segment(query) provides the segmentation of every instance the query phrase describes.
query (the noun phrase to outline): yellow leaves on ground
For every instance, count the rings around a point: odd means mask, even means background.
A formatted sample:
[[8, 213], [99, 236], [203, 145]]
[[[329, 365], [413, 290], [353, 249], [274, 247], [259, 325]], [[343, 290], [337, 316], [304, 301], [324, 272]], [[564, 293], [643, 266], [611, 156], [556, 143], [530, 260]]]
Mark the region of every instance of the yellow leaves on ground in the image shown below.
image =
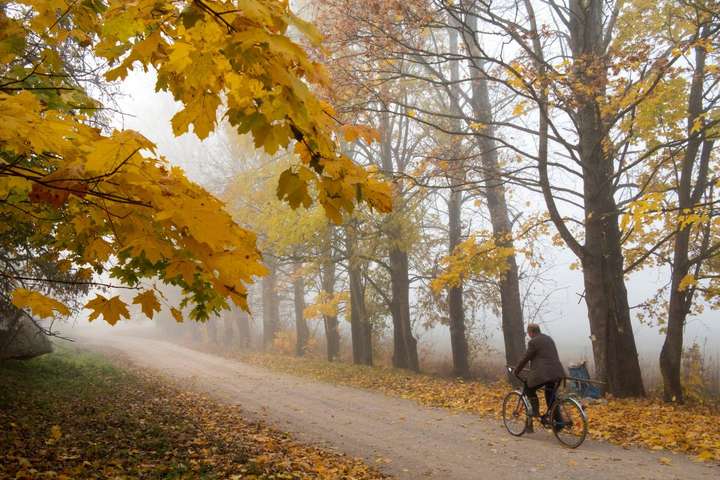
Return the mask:
[[701, 460], [720, 460], [720, 410], [716, 407], [701, 404], [671, 405], [652, 399], [641, 400], [637, 399], [611, 399], [605, 404], [589, 405], [588, 410], [590, 421], [590, 431], [593, 436], [626, 446], [639, 445], [656, 450], [665, 450], [683, 452], [695, 455]]
[[60, 348], [58, 352], [28, 361], [0, 364], [0, 376], [4, 382], [3, 405], [0, 412], [0, 479], [80, 479], [134, 478], [158, 479], [177, 478], [188, 479], [207, 478], [238, 479], [379, 480], [385, 477], [361, 461], [330, 450], [302, 444], [286, 433], [247, 418], [239, 405], [222, 405], [203, 395], [181, 389], [167, 381], [139, 370], [125, 370], [126, 365], [108, 361], [97, 355]]
[[[610, 399], [606, 402], [585, 405], [591, 436], [624, 446], [641, 446], [652, 449], [680, 452], [692, 455], [699, 460], [720, 460], [720, 406], [691, 404], [685, 405], [670, 405], [654, 399]], [[382, 367], [357, 366], [345, 363], [331, 363], [321, 360], [258, 353], [241, 355], [242, 360], [288, 374], [309, 377], [322, 381], [379, 391], [389, 395], [414, 400], [425, 405], [475, 413], [500, 418], [503, 398], [512, 389], [505, 381], [489, 384], [473, 381], [453, 380]]]
[[92, 312], [89, 317], [89, 321], [91, 321], [102, 315], [105, 321], [111, 325], [115, 325], [121, 317], [128, 319], [130, 316], [126, 304], [121, 300], [119, 296], [115, 296], [109, 299], [99, 294], [97, 294], [95, 298], [85, 304], [85, 308], [92, 310]]
[[137, 304], [141, 306], [142, 311], [148, 318], [152, 319], [155, 312], [159, 312], [161, 310], [161, 306], [155, 294], [152, 290], [147, 290], [135, 296], [133, 300], [133, 304]]
[[34, 315], [43, 318], [53, 317], [57, 311], [57, 313], [65, 316], [70, 315], [70, 311], [67, 306], [60, 302], [44, 295], [38, 292], [29, 290], [24, 288], [17, 288], [12, 293], [12, 304], [19, 308], [27, 308], [31, 310]]

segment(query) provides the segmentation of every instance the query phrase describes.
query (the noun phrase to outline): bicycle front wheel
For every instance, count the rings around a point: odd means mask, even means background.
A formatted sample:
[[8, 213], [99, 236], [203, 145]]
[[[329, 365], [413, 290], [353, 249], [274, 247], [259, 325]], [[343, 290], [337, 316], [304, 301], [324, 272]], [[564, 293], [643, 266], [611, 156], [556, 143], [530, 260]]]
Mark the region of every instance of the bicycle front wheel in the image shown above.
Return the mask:
[[503, 402], [503, 407], [502, 411], [504, 424], [509, 433], [514, 436], [520, 436], [524, 434], [526, 430], [528, 422], [528, 412], [527, 405], [522, 396], [519, 392], [513, 391], [506, 396]]
[[554, 403], [551, 411], [552, 427], [553, 433], [560, 442], [567, 447], [572, 448], [576, 448], [580, 446], [586, 438], [588, 430], [588, 426], [587, 417], [581, 405], [575, 399], [569, 398], [565, 398]]

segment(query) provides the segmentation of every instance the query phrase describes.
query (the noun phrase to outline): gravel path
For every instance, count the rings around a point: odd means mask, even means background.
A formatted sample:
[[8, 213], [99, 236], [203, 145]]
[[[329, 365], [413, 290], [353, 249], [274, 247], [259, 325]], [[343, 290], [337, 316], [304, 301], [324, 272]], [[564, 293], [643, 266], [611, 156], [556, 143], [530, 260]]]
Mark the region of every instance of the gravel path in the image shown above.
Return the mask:
[[[243, 406], [249, 417], [259, 419], [282, 430], [292, 432], [299, 440], [332, 448], [360, 458], [401, 479], [588, 479], [720, 479], [720, 466], [696, 463], [683, 455], [637, 449], [628, 449], [588, 440], [577, 450], [563, 449], [549, 432], [541, 431], [518, 438], [511, 437], [498, 421], [468, 414], [421, 406], [413, 402], [363, 390], [327, 384], [273, 372], [236, 361], [199, 352], [162, 341], [109, 335], [105, 337], [84, 338], [78, 343], [97, 348], [123, 351], [135, 365], [157, 370], [190, 388], [204, 391], [222, 401]], [[670, 458], [670, 465], [661, 464], [660, 457]]]

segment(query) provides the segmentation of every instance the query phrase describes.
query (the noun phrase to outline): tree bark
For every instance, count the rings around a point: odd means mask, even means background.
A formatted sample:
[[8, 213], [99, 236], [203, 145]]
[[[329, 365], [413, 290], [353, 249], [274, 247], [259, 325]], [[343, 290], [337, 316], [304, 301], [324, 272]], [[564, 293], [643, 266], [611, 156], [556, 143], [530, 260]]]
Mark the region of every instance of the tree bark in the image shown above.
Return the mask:
[[351, 315], [350, 314], [352, 342], [353, 364], [372, 365], [372, 332], [365, 306], [365, 289], [362, 280], [362, 266], [356, 254], [357, 242], [356, 225], [349, 223], [346, 227], [346, 249], [348, 253], [348, 271], [350, 291]]
[[238, 310], [238, 314], [235, 320], [238, 328], [238, 343], [241, 349], [246, 349], [250, 348], [251, 344], [250, 316], [246, 311], [242, 310]]
[[585, 207], [585, 245], [580, 259], [582, 263], [596, 373], [601, 380], [605, 380], [609, 391], [618, 397], [643, 396], [644, 391], [630, 316], [624, 273], [617, 205], [614, 198], [614, 168], [613, 159], [604, 146], [607, 136], [596, 98], [604, 95], [607, 82], [607, 67], [604, 61], [602, 2], [570, 0], [570, 41], [574, 65], [574, 72], [581, 84], [593, 87], [591, 96], [578, 91], [578, 105], [575, 114], [579, 140], [579, 156], [582, 163]]
[[[322, 264], [322, 288], [325, 293], [330, 296], [334, 295], [335, 291], [336, 271], [336, 266], [333, 257], [333, 240], [334, 236], [332, 227], [329, 227], [326, 239], [326, 246], [325, 255]], [[332, 362], [338, 358], [340, 347], [339, 343], [340, 341], [337, 315], [323, 315], [326, 338], [326, 343], [327, 359]]]
[[406, 251], [393, 247], [390, 252], [391, 281], [392, 285], [392, 305], [391, 310], [396, 338], [395, 344], [396, 350], [393, 355], [393, 366], [419, 372], [419, 361], [417, 351], [417, 342], [412, 333], [409, 305], [409, 282], [408, 257]]
[[[304, 278], [300, 275], [297, 276], [293, 282], [294, 303], [296, 330], [296, 355], [301, 357], [305, 355], [309, 338], [309, 332], [306, 320], [304, 316], [305, 302], [304, 294], [305, 296]], [[298, 268], [302, 267], [298, 264]]]
[[[448, 289], [447, 299], [451, 347], [453, 362], [453, 374], [458, 377], [466, 378], [470, 377], [469, 352], [465, 321], [463, 295], [463, 285], [462, 280], [458, 285], [452, 286]], [[448, 247], [449, 255], [453, 255], [455, 248], [461, 243], [462, 229], [462, 200], [463, 195], [462, 186], [466, 178], [465, 166], [462, 160], [454, 157], [450, 175], [451, 189], [447, 204], [448, 210]], [[451, 94], [460, 99], [460, 93], [456, 91], [459, 87], [459, 61], [451, 61]], [[450, 51], [451, 55], [458, 55], [458, 34], [455, 28], [448, 29]], [[451, 101], [450, 105], [456, 105], [455, 101]]]
[[[408, 258], [407, 253], [402, 247], [402, 233], [397, 225], [392, 225], [386, 230], [389, 246], [389, 258], [392, 295], [390, 309], [393, 322], [393, 367], [408, 369], [419, 372], [419, 363], [417, 351], [417, 342], [412, 333], [409, 309], [409, 285]], [[384, 111], [381, 115], [380, 122], [381, 144], [381, 158], [382, 166], [388, 176], [394, 171], [392, 155], [392, 138], [388, 112]], [[396, 183], [393, 195], [393, 215], [398, 215], [402, 213], [404, 204], [402, 193]]]
[[274, 258], [270, 257], [266, 260], [266, 264], [269, 270], [269, 274], [262, 279], [263, 326], [263, 350], [271, 346], [277, 332], [279, 324], [279, 304], [277, 292], [276, 261]]
[[[483, 127], [483, 131], [475, 136], [479, 148], [485, 198], [496, 243], [501, 247], [514, 249], [512, 230], [503, 179], [503, 174], [499, 164], [497, 145], [493, 139], [495, 134], [486, 74], [481, 64], [473, 63], [471, 67], [472, 77], [472, 97], [471, 101], [474, 117]], [[519, 282], [519, 273], [516, 259], [514, 254], [507, 257], [505, 274], [499, 283], [501, 302], [501, 315], [506, 361], [508, 365], [516, 365], [526, 352], [523, 314]], [[470, 15], [467, 22], [474, 38], [466, 39], [465, 43], [472, 56], [480, 61], [481, 55], [478, 49], [476, 34], [477, 28], [477, 17]]]
[[[663, 397], [666, 402], [684, 403], [681, 378], [681, 363], [684, 340], [683, 335], [684, 326], [692, 303], [693, 287], [688, 287], [680, 291], [681, 282], [691, 271], [691, 265], [689, 256], [691, 225], [679, 229], [674, 240], [674, 245], [669, 306], [668, 313], [667, 330], [660, 356], [660, 366], [663, 379]], [[687, 134], [689, 139], [684, 156], [678, 186], [678, 227], [680, 223], [680, 215], [692, 208], [700, 201], [708, 182], [708, 166], [714, 142], [705, 140], [703, 135], [694, 135], [692, 129], [703, 110], [702, 99], [704, 87], [706, 52], [703, 47], [695, 47], [695, 68], [688, 103]], [[692, 180], [695, 164], [699, 164], [694, 188]], [[703, 147], [698, 157], [701, 143]]]

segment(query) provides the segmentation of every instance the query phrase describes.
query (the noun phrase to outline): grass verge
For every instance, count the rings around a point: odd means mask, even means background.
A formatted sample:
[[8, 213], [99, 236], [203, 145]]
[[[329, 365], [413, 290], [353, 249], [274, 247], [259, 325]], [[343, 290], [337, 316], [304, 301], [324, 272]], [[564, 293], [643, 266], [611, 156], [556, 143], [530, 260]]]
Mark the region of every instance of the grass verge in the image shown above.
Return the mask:
[[283, 433], [244, 419], [240, 407], [220, 405], [199, 394], [184, 391], [142, 371], [123, 369], [98, 355], [63, 347], [55, 353], [31, 360], [0, 362], [0, 478], [32, 479], [47, 478], [67, 479], [84, 478], [212, 479], [220, 478], [267, 479], [379, 479], [384, 477], [360, 461], [333, 452], [299, 444]]
[[[389, 395], [414, 400], [424, 405], [500, 418], [502, 400], [511, 387], [505, 382], [487, 384], [479, 382], [447, 379], [384, 367], [358, 366], [346, 363], [330, 363], [320, 359], [292, 357], [267, 353], [240, 353], [240, 359], [248, 363], [268, 368], [275, 371], [311, 378], [322, 381], [382, 392]], [[685, 405], [668, 405], [656, 399], [610, 399], [606, 402], [586, 405], [591, 436], [624, 446], [640, 446], [656, 450], [665, 450], [689, 454], [701, 461], [720, 461], [720, 411], [716, 405], [691, 404]]]

